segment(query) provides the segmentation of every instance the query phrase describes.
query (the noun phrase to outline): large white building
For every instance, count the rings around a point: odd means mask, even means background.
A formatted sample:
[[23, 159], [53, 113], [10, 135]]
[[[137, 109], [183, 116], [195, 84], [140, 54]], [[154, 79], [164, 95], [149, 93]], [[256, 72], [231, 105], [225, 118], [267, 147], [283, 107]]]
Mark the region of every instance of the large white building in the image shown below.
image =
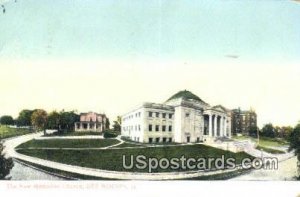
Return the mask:
[[225, 138], [223, 137], [231, 138], [231, 124], [230, 111], [220, 105], [216, 106], [211, 106], [189, 91], [184, 90], [179, 92], [162, 104], [150, 103], [145, 103], [128, 113], [122, 116], [122, 136], [130, 137], [130, 140], [147, 143], [159, 143], [176, 142], [180, 143], [199, 142], [206, 142], [214, 140], [217, 138]]

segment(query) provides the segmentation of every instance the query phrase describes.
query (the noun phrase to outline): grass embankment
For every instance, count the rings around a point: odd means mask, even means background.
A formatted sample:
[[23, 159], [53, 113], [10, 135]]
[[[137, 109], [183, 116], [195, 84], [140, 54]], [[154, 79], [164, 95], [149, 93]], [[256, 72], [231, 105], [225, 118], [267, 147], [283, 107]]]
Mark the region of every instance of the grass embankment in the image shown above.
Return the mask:
[[[52, 150], [30, 149], [24, 149], [16, 150], [20, 153], [27, 155], [61, 163], [80, 166], [85, 167], [93, 168], [116, 171], [143, 172], [147, 172], [149, 169], [139, 169], [134, 166], [132, 169], [123, 169], [123, 156], [125, 154], [128, 166], [130, 155], [136, 156], [139, 155], [143, 155], [147, 157], [147, 158], [154, 157], [158, 159], [163, 158], [180, 158], [184, 155], [187, 159], [188, 158], [220, 158], [223, 154], [225, 158], [236, 158], [236, 163], [239, 164], [243, 158], [253, 158], [245, 153], [234, 153], [202, 145], [189, 145], [185, 146], [159, 147], [153, 147], [130, 149], [120, 149], [112, 150], [114, 149], [96, 150]], [[153, 172], [170, 172], [175, 171], [169, 168], [165, 169], [158, 168], [153, 170]], [[181, 168], [176, 171], [185, 171], [191, 169], [185, 169]]]
[[3, 139], [17, 136], [31, 133], [32, 131], [28, 129], [20, 128], [11, 128], [7, 126], [0, 125], [0, 140]]
[[259, 146], [256, 147], [256, 149], [261, 150], [268, 153], [275, 154], [285, 154], [285, 152], [281, 150], [274, 149], [265, 147], [259, 145]]
[[66, 131], [64, 132], [56, 132], [49, 134], [48, 134], [43, 137], [54, 136], [80, 136], [91, 135], [95, 135], [99, 136], [103, 134], [104, 133], [92, 131], [86, 131], [78, 132], [70, 131]]
[[119, 143], [119, 141], [115, 139], [49, 139], [45, 140], [31, 140], [18, 146], [17, 149], [37, 148], [99, 148], [113, 145]]

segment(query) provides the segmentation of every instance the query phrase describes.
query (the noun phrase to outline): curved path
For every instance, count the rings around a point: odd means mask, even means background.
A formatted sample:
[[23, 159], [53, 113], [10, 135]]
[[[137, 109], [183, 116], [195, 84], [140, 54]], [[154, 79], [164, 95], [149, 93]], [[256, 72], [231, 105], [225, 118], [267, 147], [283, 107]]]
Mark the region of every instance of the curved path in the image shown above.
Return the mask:
[[[78, 174], [85, 175], [102, 178], [118, 179], [131, 180], [162, 180], [181, 179], [192, 178], [201, 176], [205, 175], [206, 176], [228, 172], [235, 171], [237, 169], [232, 169], [213, 171], [199, 171], [177, 172], [155, 173], [146, 173], [128, 172], [112, 171], [96, 169], [77, 166], [69, 165], [51, 161], [29, 156], [18, 153], [15, 151], [15, 147], [25, 142], [41, 136], [42, 132], [31, 134], [21, 136], [4, 141], [6, 156], [18, 159], [36, 164], [47, 167]], [[122, 141], [116, 145], [118, 145], [124, 142]]]

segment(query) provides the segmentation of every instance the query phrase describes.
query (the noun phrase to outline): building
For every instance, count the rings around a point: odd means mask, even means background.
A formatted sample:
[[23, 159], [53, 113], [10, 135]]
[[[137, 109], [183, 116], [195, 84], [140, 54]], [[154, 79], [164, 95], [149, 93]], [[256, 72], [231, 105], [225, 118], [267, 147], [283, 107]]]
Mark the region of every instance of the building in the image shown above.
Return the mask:
[[122, 124], [121, 135], [129, 138], [134, 141], [148, 143], [159, 143], [176, 142], [180, 143], [199, 142], [205, 142], [213, 140], [217, 138], [231, 137], [231, 115], [230, 111], [220, 105], [216, 106], [211, 106], [189, 91], [183, 90], [174, 95], [163, 104], [151, 103], [144, 103], [133, 110], [122, 116]]
[[100, 114], [92, 112], [87, 112], [89, 113], [81, 113], [80, 116], [80, 120], [79, 122], [75, 122], [75, 131], [87, 131], [102, 132], [108, 129], [109, 125], [108, 123], [109, 121], [105, 114]]
[[257, 115], [253, 109], [247, 110], [244, 111], [239, 108], [237, 109], [233, 109], [232, 112], [232, 131], [233, 135], [241, 134], [246, 135], [250, 135], [249, 131], [250, 131], [251, 128], [256, 128], [257, 126]]

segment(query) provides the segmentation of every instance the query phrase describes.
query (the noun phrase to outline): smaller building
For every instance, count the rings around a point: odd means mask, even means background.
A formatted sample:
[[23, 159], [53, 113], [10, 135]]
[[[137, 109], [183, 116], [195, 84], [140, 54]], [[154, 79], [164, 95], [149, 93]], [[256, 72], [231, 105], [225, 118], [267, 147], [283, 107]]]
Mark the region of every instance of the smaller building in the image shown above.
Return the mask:
[[232, 112], [231, 116], [232, 118], [232, 132], [234, 135], [241, 134], [246, 135], [250, 135], [249, 131], [250, 131], [251, 128], [257, 127], [257, 116], [256, 112], [252, 109], [248, 110], [242, 110], [239, 108], [237, 109], [233, 109]]
[[80, 116], [80, 120], [79, 122], [75, 122], [75, 132], [78, 131], [78, 132], [83, 131], [102, 132], [110, 128], [108, 123], [109, 121], [105, 114], [100, 114], [93, 112], [89, 112], [87, 113], [81, 113]]

